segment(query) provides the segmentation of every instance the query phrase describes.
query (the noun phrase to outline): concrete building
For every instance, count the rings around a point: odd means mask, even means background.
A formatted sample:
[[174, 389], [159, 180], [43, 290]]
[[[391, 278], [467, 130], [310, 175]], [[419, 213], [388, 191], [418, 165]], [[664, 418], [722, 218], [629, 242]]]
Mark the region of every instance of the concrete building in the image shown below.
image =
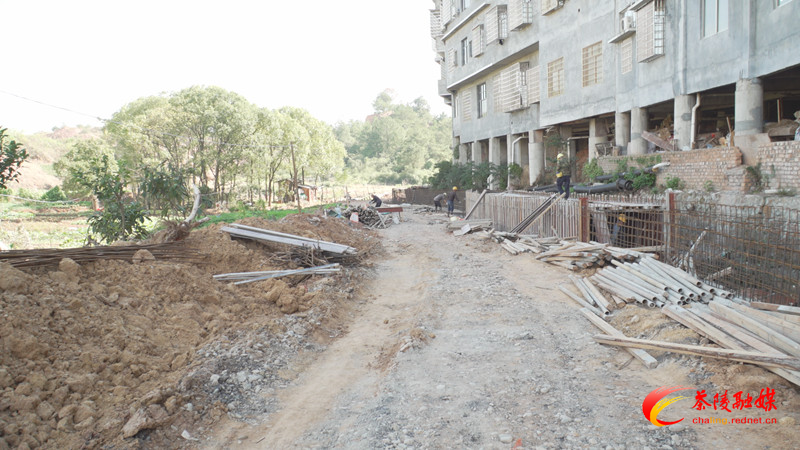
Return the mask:
[[437, 62], [442, 66], [439, 93], [452, 108], [454, 145], [459, 148], [459, 162], [517, 163], [524, 168], [524, 182], [535, 184], [543, 175], [558, 151], [566, 151], [580, 163], [603, 154], [641, 155], [661, 149], [650, 142], [661, 137], [663, 145], [679, 151], [712, 145], [735, 129], [734, 138], [745, 162], [752, 161], [757, 147], [771, 141], [765, 130], [766, 123], [792, 120], [800, 104], [800, 0], [499, 0], [432, 0], [431, 27]]

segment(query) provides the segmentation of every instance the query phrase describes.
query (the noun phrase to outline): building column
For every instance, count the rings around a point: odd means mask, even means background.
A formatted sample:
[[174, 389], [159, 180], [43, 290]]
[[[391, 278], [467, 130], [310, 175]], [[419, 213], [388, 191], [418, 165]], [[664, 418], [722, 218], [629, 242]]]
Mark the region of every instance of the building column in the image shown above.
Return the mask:
[[628, 155], [644, 155], [647, 151], [647, 143], [641, 136], [643, 131], [647, 131], [648, 121], [648, 113], [646, 108], [632, 108], [631, 113], [631, 140], [628, 149]]
[[529, 158], [529, 182], [531, 186], [544, 176], [545, 160], [544, 131], [539, 130], [529, 132], [529, 142], [528, 146]]
[[482, 146], [480, 142], [476, 140], [472, 143], [471, 148], [472, 156], [472, 160], [476, 165], [482, 163], [483, 161]]
[[[496, 165], [500, 165], [502, 157], [501, 153], [502, 149], [498, 138], [492, 137], [489, 140], [489, 163]], [[489, 185], [490, 189], [499, 189], [499, 183], [490, 176], [489, 179]]]
[[620, 153], [624, 154], [630, 141], [631, 125], [631, 117], [630, 112], [615, 112], [615, 146], [620, 147]]
[[460, 144], [459, 147], [459, 160], [458, 160], [460, 164], [465, 164], [468, 162], [468, 158], [467, 153], [469, 148], [469, 144]]
[[588, 154], [589, 161], [598, 157], [596, 145], [608, 142], [607, 131], [602, 121], [601, 123], [602, 127], [597, 127], [598, 119], [592, 118], [589, 122]]
[[566, 143], [566, 148], [559, 149], [558, 153], [564, 152], [566, 157], [574, 159], [576, 154], [575, 147], [575, 141], [568, 138], [573, 137], [573, 131], [571, 126], [565, 125], [560, 125], [559, 128], [559, 133], [562, 138]]
[[696, 102], [696, 95], [678, 95], [674, 101], [674, 138], [677, 142], [677, 148], [683, 150], [691, 150], [692, 121], [691, 118], [692, 114], [692, 110]]
[[757, 134], [763, 132], [763, 86], [760, 78], [753, 78], [751, 79], [741, 79], [737, 81], [735, 95], [735, 121], [734, 128], [736, 136]]

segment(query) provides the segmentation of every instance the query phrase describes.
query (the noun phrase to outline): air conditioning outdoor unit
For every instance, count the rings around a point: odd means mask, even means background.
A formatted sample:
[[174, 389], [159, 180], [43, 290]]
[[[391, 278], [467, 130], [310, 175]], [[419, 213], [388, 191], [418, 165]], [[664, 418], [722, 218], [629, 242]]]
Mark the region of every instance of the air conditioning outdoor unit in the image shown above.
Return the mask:
[[627, 11], [624, 15], [621, 24], [622, 32], [630, 31], [635, 29], [635, 25], [636, 13], [633, 11]]

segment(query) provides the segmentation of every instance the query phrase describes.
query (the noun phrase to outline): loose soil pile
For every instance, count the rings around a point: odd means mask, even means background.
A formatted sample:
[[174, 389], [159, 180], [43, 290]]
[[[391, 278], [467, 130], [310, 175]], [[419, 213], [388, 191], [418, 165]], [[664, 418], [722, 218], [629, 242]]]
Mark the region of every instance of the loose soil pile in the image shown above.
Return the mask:
[[[317, 350], [324, 341], [337, 334], [337, 312], [351, 293], [362, 269], [354, 267], [332, 277], [283, 278], [235, 286], [214, 281], [212, 274], [295, 268], [290, 258], [286, 246], [233, 240], [216, 225], [192, 232], [185, 241], [203, 256], [197, 264], [157, 260], [143, 251], [130, 261], [104, 261], [80, 265], [66, 258], [56, 267], [22, 271], [2, 263], [0, 269], [0, 448], [96, 448], [100, 447], [131, 448], [165, 445], [176, 447], [175, 435], [187, 428], [197, 430], [223, 412], [244, 419], [268, 406], [250, 392], [269, 392], [294, 375], [285, 371], [289, 361]], [[368, 232], [343, 220], [296, 214], [278, 222], [250, 218], [240, 223], [354, 246], [361, 253], [360, 263], [378, 248], [378, 241]], [[185, 433], [187, 445], [192, 437]]]

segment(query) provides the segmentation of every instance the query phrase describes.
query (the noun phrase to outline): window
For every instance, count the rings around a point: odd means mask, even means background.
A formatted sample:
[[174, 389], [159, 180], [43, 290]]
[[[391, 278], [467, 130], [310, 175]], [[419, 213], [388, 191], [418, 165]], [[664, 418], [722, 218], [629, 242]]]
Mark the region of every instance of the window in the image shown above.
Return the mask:
[[508, 20], [507, 7], [503, 6], [498, 8], [498, 21], [499, 35], [499, 39], [506, 39], [508, 35]]
[[507, 38], [508, 30], [507, 5], [499, 5], [494, 7], [493, 7], [487, 12], [485, 20], [486, 26], [486, 43], [487, 45]]
[[533, 9], [533, 2], [530, 0], [509, 0], [507, 7], [508, 14], [509, 28], [515, 30], [523, 27], [532, 23], [534, 14]]
[[633, 46], [633, 37], [628, 38], [623, 40], [621, 44], [621, 73], [624, 74], [631, 72], [633, 68], [632, 48]]
[[540, 93], [539, 70], [539, 66], [537, 65], [527, 70], [526, 79], [528, 87], [528, 103], [531, 104], [535, 103], [540, 102]]
[[583, 86], [585, 87], [602, 83], [602, 41], [583, 48], [582, 54]]
[[472, 116], [471, 93], [473, 92], [469, 90], [463, 90], [461, 93], [461, 121], [467, 121], [471, 120]]
[[477, 96], [478, 100], [477, 105], [477, 117], [480, 118], [484, 117], [486, 115], [488, 106], [488, 101], [487, 96], [486, 85], [487, 84], [483, 83], [477, 86]]
[[476, 57], [481, 55], [483, 53], [485, 44], [484, 45], [484, 40], [483, 25], [479, 25], [472, 29], [471, 37], [472, 47], [472, 55]]
[[548, 76], [547, 80], [548, 84], [548, 97], [554, 97], [563, 94], [564, 90], [564, 78], [563, 57], [548, 63]]
[[464, 11], [470, 7], [470, 0], [460, 0], [460, 10], [463, 11]]
[[541, 7], [542, 15], [545, 15], [551, 12], [560, 7], [564, 5], [564, 0], [541, 0]]
[[712, 35], [728, 29], [729, 4], [729, 0], [703, 0], [702, 5], [703, 29], [703, 35], [704, 37]]
[[470, 58], [472, 55], [471, 46], [471, 42], [468, 38], [464, 38], [461, 42], [461, 65], [464, 66], [468, 63]]
[[777, 7], [782, 6], [789, 3], [792, 0], [775, 0], [775, 6]]
[[665, 0], [654, 0], [646, 5], [637, 12], [637, 17], [636, 21], [637, 27], [637, 57], [639, 62], [647, 62], [656, 58], [664, 54], [665, 24]]

